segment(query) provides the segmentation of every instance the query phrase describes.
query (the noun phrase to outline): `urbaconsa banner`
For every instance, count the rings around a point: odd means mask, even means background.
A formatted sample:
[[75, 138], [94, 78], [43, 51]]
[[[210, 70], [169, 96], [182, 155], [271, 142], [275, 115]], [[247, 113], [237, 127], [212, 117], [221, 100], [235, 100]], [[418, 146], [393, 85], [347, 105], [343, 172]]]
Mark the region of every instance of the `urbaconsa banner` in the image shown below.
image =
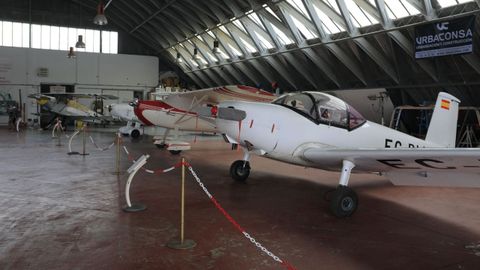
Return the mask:
[[475, 16], [471, 15], [455, 19], [420, 25], [415, 27], [415, 58], [417, 59], [441, 56], [457, 54], [462, 54], [471, 53], [473, 50], [473, 39], [475, 20]]

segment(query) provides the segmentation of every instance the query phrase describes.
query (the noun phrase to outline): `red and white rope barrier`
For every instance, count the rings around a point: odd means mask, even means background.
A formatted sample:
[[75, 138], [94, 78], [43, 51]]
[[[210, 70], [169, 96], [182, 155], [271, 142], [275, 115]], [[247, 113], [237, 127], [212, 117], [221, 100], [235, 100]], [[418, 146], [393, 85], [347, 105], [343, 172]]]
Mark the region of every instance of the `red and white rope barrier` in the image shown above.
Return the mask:
[[115, 142], [113, 142], [109, 145], [105, 147], [99, 147], [96, 143], [92, 137], [93, 136], [89, 136], [90, 140], [92, 143], [98, 150], [103, 151], [109, 150], [111, 148], [115, 145]]

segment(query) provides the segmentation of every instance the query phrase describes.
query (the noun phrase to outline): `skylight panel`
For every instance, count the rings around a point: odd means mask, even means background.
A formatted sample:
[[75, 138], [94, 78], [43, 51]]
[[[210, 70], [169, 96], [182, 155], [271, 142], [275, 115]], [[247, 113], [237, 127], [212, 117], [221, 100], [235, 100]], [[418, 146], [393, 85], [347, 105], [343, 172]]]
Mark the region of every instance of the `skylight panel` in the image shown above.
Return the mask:
[[299, 21], [293, 16], [291, 16], [292, 19], [295, 25], [298, 29], [304, 36], [307, 39], [312, 39], [318, 37], [314, 32], [309, 30], [306, 26]]
[[302, 4], [302, 0], [287, 0], [288, 3], [292, 6], [298, 11], [308, 18], [309, 18], [308, 12], [307, 11], [303, 3]]
[[247, 50], [248, 51], [251, 53], [253, 53], [257, 52], [257, 49], [249, 43], [246, 41], [241, 37], [238, 38], [241, 40], [241, 41], [243, 45]]
[[[438, 2], [442, 8], [445, 7], [457, 5], [457, 1], [455, 0], [438, 0]], [[458, 1], [460, 3], [467, 2], [469, 1]]]
[[223, 59], [229, 60], [232, 58], [224, 52], [222, 51], [220, 51], [220, 54]]
[[315, 5], [314, 4], [314, 9], [320, 19], [325, 27], [324, 29], [327, 33], [331, 34], [338, 33], [344, 31], [345, 31], [345, 29], [336, 23], [329, 17], [319, 8]]
[[265, 30], [265, 28], [263, 24], [258, 16], [255, 12], [252, 13], [247, 16], [252, 20], [260, 27]]
[[207, 55], [209, 59], [213, 62], [217, 62], [219, 61], [218, 58], [217, 58], [212, 54], [210, 52], [206, 52]]
[[410, 16], [409, 12], [408, 11], [400, 2], [400, 0], [385, 0], [385, 4], [389, 7], [389, 11], [391, 12], [395, 19]]
[[354, 19], [354, 23], [356, 24], [356, 27], [361, 27], [371, 25], [375, 23], [378, 23], [378, 21], [371, 21], [371, 19], [367, 17], [365, 12], [352, 0], [345, 0], [345, 2], [349, 11], [351, 15]]
[[243, 56], [243, 53], [235, 48], [234, 46], [229, 43], [227, 43], [228, 46], [231, 51], [237, 56]]
[[279, 39], [280, 41], [283, 45], [292, 44], [295, 42], [291, 39], [282, 31], [274, 25], [273, 24], [271, 25], [275, 33]]
[[275, 13], [270, 7], [266, 7], [265, 10], [266, 10], [272, 15], [280, 21], [282, 21]]
[[234, 25], [235, 25], [241, 30], [246, 33], [247, 33], [247, 32], [242, 23], [237, 19], [237, 20], [232, 21]]
[[337, 4], [335, 0], [321, 0], [324, 2], [329, 6], [335, 10], [338, 14], [341, 14], [340, 9], [339, 9]]
[[255, 34], [259, 40], [262, 46], [263, 47], [267, 49], [270, 49], [275, 47], [270, 41], [266, 39], [261, 35], [255, 31], [254, 32]]
[[191, 59], [189, 60], [192, 65], [198, 68], [199, 66], [199, 65], [195, 60]]
[[216, 39], [216, 38], [215, 34], [211, 31], [207, 31], [207, 34], [211, 36], [212, 38]]
[[201, 35], [197, 35], [197, 38], [201, 40], [203, 42], [205, 42], [202, 36]]
[[230, 37], [231, 37], [231, 36], [229, 32], [225, 26], [223, 25], [218, 28], [224, 33]]

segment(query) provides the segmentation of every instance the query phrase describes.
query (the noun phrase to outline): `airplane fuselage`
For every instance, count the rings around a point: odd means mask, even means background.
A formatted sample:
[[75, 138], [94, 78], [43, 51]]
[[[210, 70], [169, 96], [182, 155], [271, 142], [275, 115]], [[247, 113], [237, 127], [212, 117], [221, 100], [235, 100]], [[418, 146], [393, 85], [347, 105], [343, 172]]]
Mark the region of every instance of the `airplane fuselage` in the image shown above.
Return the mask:
[[330, 149], [334, 148], [349, 149], [367, 148], [371, 149], [392, 148], [410, 148], [439, 147], [434, 144], [372, 122], [367, 121], [355, 128], [351, 129], [317, 122], [307, 117], [303, 117], [299, 112], [277, 104], [265, 104], [250, 102], [240, 102], [225, 102], [220, 105], [224, 107], [230, 107], [247, 112], [245, 119], [240, 122], [218, 119], [217, 123], [219, 130], [225, 133], [231, 142], [238, 143], [246, 148], [254, 148], [266, 157], [289, 163], [311, 167], [324, 168], [321, 164], [314, 164], [300, 157], [304, 149], [312, 147]]

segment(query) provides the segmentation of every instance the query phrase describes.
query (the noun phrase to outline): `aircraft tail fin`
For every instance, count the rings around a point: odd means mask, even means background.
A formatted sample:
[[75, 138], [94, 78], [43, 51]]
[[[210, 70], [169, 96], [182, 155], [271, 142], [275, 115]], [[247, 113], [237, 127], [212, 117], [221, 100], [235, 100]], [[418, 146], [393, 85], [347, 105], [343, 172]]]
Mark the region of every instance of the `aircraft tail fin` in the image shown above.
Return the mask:
[[460, 100], [453, 96], [449, 94], [441, 91], [438, 95], [430, 123], [425, 140], [443, 147], [455, 147], [456, 139], [457, 125], [459, 106]]

